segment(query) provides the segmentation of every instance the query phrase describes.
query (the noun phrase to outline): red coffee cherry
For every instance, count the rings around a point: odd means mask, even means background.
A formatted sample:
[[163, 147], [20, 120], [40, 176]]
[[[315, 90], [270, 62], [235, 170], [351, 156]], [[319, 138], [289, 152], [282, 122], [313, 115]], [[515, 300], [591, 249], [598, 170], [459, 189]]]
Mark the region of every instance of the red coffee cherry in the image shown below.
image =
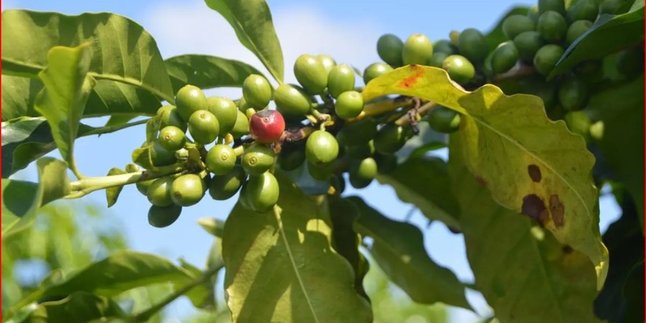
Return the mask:
[[285, 129], [285, 121], [280, 112], [273, 110], [262, 110], [253, 115], [250, 120], [250, 132], [257, 142], [262, 143], [272, 143], [280, 139]]

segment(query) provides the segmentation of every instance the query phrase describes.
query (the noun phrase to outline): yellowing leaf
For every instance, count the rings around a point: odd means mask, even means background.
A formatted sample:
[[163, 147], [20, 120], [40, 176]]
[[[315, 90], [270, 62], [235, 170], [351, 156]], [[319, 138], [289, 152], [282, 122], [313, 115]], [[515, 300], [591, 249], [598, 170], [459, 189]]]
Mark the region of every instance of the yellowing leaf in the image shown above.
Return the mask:
[[557, 323], [578, 322], [598, 322], [593, 313], [593, 304], [597, 294], [594, 268], [585, 255], [562, 245], [549, 233], [512, 211], [497, 204], [466, 168], [457, 144], [452, 141], [450, 146], [449, 169], [453, 189], [462, 211], [459, 219], [467, 250], [467, 257], [475, 277], [475, 285], [493, 309], [496, 317], [500, 322], [516, 322], [520, 323], [543, 322]]
[[583, 138], [570, 132], [563, 121], [553, 122], [547, 118], [541, 100], [537, 97], [523, 94], [507, 96], [496, 86], [486, 85], [473, 92], [467, 92], [455, 86], [444, 70], [432, 67], [409, 65], [377, 78], [370, 82], [364, 90], [364, 101], [388, 94], [399, 94], [419, 97], [450, 108], [463, 114], [460, 130], [452, 139], [458, 142], [468, 169], [491, 191], [493, 199], [507, 208], [535, 219], [551, 231], [560, 242], [582, 252], [590, 258], [597, 270], [597, 288], [601, 287], [607, 274], [608, 258], [607, 250], [601, 241], [598, 224], [598, 192], [593, 183], [591, 174], [595, 159], [587, 149]]

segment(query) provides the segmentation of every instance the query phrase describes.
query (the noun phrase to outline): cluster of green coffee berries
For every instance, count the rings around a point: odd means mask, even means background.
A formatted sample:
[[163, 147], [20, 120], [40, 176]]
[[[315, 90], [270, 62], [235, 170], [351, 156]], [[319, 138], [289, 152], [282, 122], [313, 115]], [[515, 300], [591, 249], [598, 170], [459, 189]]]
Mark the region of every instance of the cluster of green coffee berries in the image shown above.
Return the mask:
[[[363, 97], [355, 88], [355, 70], [348, 65], [336, 63], [327, 55], [301, 55], [294, 64], [294, 73], [300, 85], [282, 83], [275, 88], [261, 75], [250, 75], [243, 82], [241, 99], [235, 101], [221, 96], [207, 97], [201, 89], [188, 84], [176, 92], [175, 105], [162, 106], [147, 125], [147, 141], [133, 152], [133, 164], [129, 166], [129, 171], [137, 171], [142, 167], [153, 173], [171, 173], [163, 177], [137, 182], [137, 189], [147, 196], [152, 205], [148, 216], [150, 224], [157, 227], [169, 226], [178, 218], [183, 207], [195, 205], [208, 193], [214, 200], [226, 200], [240, 192], [239, 202], [245, 207], [258, 212], [268, 211], [277, 203], [280, 189], [274, 174], [276, 167], [289, 171], [304, 165], [313, 179], [330, 183], [333, 191], [340, 192], [344, 186], [342, 173], [347, 171], [352, 185], [356, 187], [366, 187], [378, 173], [378, 161], [391, 168], [396, 161], [393, 153], [406, 142], [402, 127], [387, 124], [378, 129], [379, 121], [371, 117], [360, 117], [364, 107]], [[273, 100], [276, 109], [267, 108]]]
[[[412, 34], [404, 41], [391, 34], [383, 35], [377, 42], [377, 53], [386, 64], [379, 63], [382, 70], [409, 64], [419, 64], [444, 68], [452, 80], [469, 89], [475, 88], [485, 83], [498, 83], [506, 93], [528, 93], [538, 95], [543, 99], [549, 116], [554, 119], [564, 119], [571, 130], [587, 138], [600, 136], [600, 128], [591, 121], [587, 113], [580, 111], [586, 107], [591, 89], [595, 84], [603, 79], [603, 68], [613, 64], [622, 74], [629, 75], [642, 70], [643, 45], [618, 53], [609, 59], [588, 61], [582, 63], [569, 73], [552, 79], [547, 79], [567, 48], [589, 29], [601, 14], [616, 14], [627, 12], [633, 1], [621, 0], [573, 0], [566, 5], [565, 0], [539, 0], [537, 5], [530, 9], [527, 15], [514, 14], [506, 17], [502, 23], [502, 29], [507, 40], [492, 48], [488, 44], [486, 35], [474, 28], [451, 32], [448, 39], [437, 40], [433, 43], [423, 34]], [[434, 112], [450, 116], [451, 112], [440, 110]], [[521, 73], [522, 69], [534, 71], [529, 73]], [[518, 75], [529, 76], [519, 80]]]

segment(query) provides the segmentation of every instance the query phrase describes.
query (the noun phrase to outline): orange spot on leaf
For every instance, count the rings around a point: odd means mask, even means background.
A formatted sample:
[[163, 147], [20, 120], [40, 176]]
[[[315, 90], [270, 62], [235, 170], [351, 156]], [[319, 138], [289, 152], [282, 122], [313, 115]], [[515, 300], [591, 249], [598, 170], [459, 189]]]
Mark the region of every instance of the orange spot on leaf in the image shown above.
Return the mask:
[[414, 74], [402, 80], [398, 85], [399, 87], [408, 88], [412, 87], [418, 80], [419, 78], [423, 76], [423, 70], [419, 65], [413, 64], [414, 65], [409, 65], [409, 67], [414, 73]]

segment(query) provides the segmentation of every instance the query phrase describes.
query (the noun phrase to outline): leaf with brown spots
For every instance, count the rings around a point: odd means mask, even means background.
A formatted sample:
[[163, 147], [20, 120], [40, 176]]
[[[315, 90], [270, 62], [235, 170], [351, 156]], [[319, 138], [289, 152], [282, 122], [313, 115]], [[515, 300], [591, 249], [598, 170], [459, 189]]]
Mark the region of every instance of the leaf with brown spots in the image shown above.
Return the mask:
[[[563, 121], [553, 122], [546, 117], [542, 101], [536, 96], [521, 94], [507, 96], [496, 86], [486, 85], [472, 92], [465, 91], [454, 85], [444, 70], [438, 68], [421, 66], [404, 66], [372, 80], [363, 91], [364, 101], [388, 94], [414, 96], [445, 106], [462, 114], [459, 131], [450, 138], [458, 143], [467, 168], [483, 182], [490, 191], [494, 200], [510, 210], [522, 213], [525, 196], [533, 194], [546, 203], [545, 225], [561, 243], [569, 245], [588, 256], [597, 269], [598, 287], [602, 286], [607, 272], [608, 256], [606, 248], [601, 242], [598, 224], [599, 219], [597, 206], [598, 192], [593, 183], [591, 174], [595, 159], [587, 149], [583, 138], [570, 132]], [[400, 81], [415, 75], [415, 82], [409, 87], [403, 87]], [[552, 195], [558, 196], [559, 202], [553, 209], [548, 206]], [[536, 165], [540, 172], [540, 181], [536, 182], [537, 175], [527, 165]], [[418, 77], [421, 69], [423, 75]]]
[[551, 233], [537, 225], [533, 225], [531, 220], [501, 206], [494, 201], [487, 189], [479, 185], [475, 179], [467, 170], [462, 160], [460, 151], [453, 142], [450, 147], [449, 172], [453, 190], [462, 211], [459, 218], [466, 247], [467, 257], [474, 274], [476, 288], [481, 292], [493, 310], [495, 316], [500, 322], [521, 323], [541, 323], [600, 322], [593, 314], [593, 302], [597, 294], [596, 289], [594, 266], [584, 254], [558, 242]]

